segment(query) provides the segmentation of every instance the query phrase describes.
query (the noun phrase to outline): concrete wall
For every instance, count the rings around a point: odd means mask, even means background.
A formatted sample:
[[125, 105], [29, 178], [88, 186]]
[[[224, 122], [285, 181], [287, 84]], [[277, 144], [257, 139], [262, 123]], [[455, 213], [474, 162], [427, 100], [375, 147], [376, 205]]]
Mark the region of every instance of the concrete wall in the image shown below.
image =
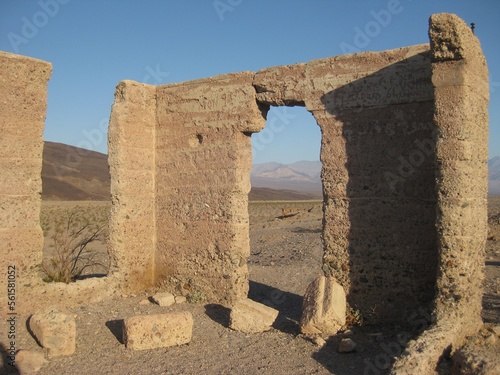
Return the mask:
[[404, 355], [395, 363], [393, 374], [434, 373], [438, 360], [448, 351], [453, 351], [460, 346], [466, 336], [474, 334], [482, 324], [481, 316], [482, 304], [486, 237], [488, 228], [487, 219], [488, 104], [489, 100], [488, 72], [478, 39], [474, 36], [467, 24], [455, 15], [439, 14], [431, 16], [429, 31], [432, 61], [432, 81], [434, 88], [434, 122], [437, 126], [436, 169], [436, 185], [437, 199], [436, 222], [438, 266], [434, 312], [435, 323], [416, 340], [410, 343]]
[[[112, 241], [117, 256], [116, 269], [126, 273], [129, 285], [160, 284], [177, 293], [202, 292], [208, 300], [228, 305], [246, 294], [248, 283], [246, 260], [249, 254], [247, 199], [251, 161], [250, 133], [262, 130], [269, 105], [302, 105], [313, 114], [322, 131], [321, 159], [323, 164], [324, 215], [323, 230], [324, 254], [322, 268], [325, 274], [335, 277], [345, 288], [349, 304], [360, 311], [368, 323], [405, 322], [416, 312], [431, 308], [437, 287], [444, 286], [443, 265], [451, 261], [439, 251], [447, 246], [442, 230], [436, 231], [436, 225], [461, 229], [464, 215], [459, 216], [436, 182], [457, 183], [465, 176], [451, 177], [457, 168], [471, 181], [477, 181], [482, 195], [484, 168], [478, 170], [480, 180], [474, 179], [466, 164], [450, 161], [446, 147], [456, 149], [456, 145], [435, 147], [438, 134], [442, 146], [442, 132], [445, 109], [456, 112], [458, 107], [469, 116], [477, 115], [466, 102], [449, 103], [440, 98], [441, 69], [458, 69], [447, 60], [438, 67], [435, 52], [443, 42], [440, 38], [432, 46], [420, 45], [375, 53], [371, 52], [321, 59], [302, 64], [268, 68], [256, 73], [247, 72], [155, 87], [129, 82], [119, 84], [110, 127], [110, 160], [114, 182], [114, 211], [124, 213], [119, 219], [113, 217], [112, 228], [123, 227]], [[477, 227], [486, 228], [483, 202], [466, 212], [467, 217], [481, 217]], [[446, 85], [446, 97], [464, 98], [462, 87]], [[133, 154], [129, 162], [122, 157], [114, 170], [114, 142], [121, 145], [116, 154]], [[485, 153], [487, 143], [482, 133], [466, 143], [470, 150], [477, 141]], [[130, 189], [122, 191], [117, 187], [128, 183], [127, 172], [137, 169], [138, 164], [141, 170], [133, 172]], [[145, 202], [146, 216], [136, 217], [126, 210], [138, 211], [141, 205], [136, 202]], [[483, 232], [476, 230], [478, 248], [484, 245]], [[467, 72], [475, 70], [459, 61], [457, 66]], [[483, 84], [465, 98], [485, 90]], [[142, 146], [127, 145], [127, 137]], [[479, 260], [475, 258], [476, 270], [480, 274]], [[486, 127], [484, 116], [477, 119]]]
[[[37, 276], [36, 266], [42, 261], [43, 234], [40, 224], [42, 152], [43, 148], [43, 133], [47, 101], [47, 85], [52, 69], [51, 64], [43, 61], [0, 51], [0, 254], [1, 284], [3, 293], [1, 294], [2, 310], [8, 305], [4, 300], [7, 296], [7, 274], [9, 266], [15, 266], [17, 280], [26, 280]], [[23, 303], [20, 299], [18, 306]]]
[[323, 164], [324, 218], [323, 239], [324, 245], [323, 270], [326, 275], [332, 275], [345, 287], [350, 305], [361, 312], [367, 322], [403, 322], [421, 306], [429, 306], [433, 300], [436, 277], [435, 197], [434, 182], [435, 156], [435, 126], [433, 122], [433, 90], [431, 80], [431, 65], [429, 45], [422, 45], [381, 52], [339, 56], [286, 67], [269, 68], [257, 73], [254, 81], [258, 100], [270, 105], [301, 104], [311, 111], [321, 128], [322, 134], [321, 160]]
[[157, 88], [157, 110], [158, 124], [157, 133], [156, 178], [157, 240], [155, 277], [158, 282], [164, 281], [185, 294], [200, 292], [210, 301], [216, 301], [229, 305], [237, 299], [246, 296], [248, 289], [248, 274], [246, 260], [250, 254], [249, 244], [248, 195], [250, 190], [251, 142], [249, 133], [259, 131], [264, 127], [265, 121], [255, 99], [255, 91], [252, 86], [253, 73], [236, 73], [175, 85], [164, 85]]

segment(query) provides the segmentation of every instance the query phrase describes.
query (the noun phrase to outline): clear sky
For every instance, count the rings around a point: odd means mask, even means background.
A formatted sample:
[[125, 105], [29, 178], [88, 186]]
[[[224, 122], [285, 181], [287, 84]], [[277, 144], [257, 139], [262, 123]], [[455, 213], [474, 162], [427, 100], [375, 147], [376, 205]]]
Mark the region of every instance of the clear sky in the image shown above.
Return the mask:
[[[17, 53], [49, 61], [53, 64], [53, 73], [50, 81], [45, 139], [107, 152], [106, 131], [116, 84], [125, 78], [153, 84], [173, 83], [221, 74], [295, 63], [357, 51], [377, 51], [428, 42], [427, 31], [429, 15], [440, 12], [456, 13], [468, 23], [474, 22], [490, 69], [490, 157], [500, 155], [500, 1], [496, 0], [308, 0], [30, 0], [0, 0], [0, 50]], [[276, 161], [286, 163], [302, 160], [319, 160], [320, 131], [311, 115], [303, 108], [279, 108], [271, 111], [267, 121], [275, 121], [277, 131], [253, 135], [254, 162]]]

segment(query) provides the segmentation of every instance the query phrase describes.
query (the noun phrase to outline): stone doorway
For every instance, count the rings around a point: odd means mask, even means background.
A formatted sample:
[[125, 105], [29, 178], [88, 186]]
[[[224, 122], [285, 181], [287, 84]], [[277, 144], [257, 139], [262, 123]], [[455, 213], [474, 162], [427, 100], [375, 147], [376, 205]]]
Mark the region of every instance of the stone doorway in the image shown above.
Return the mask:
[[323, 248], [321, 241], [322, 225], [322, 204], [321, 163], [319, 159], [321, 139], [321, 132], [314, 118], [302, 106], [290, 107], [283, 106], [277, 107], [272, 106], [267, 114], [266, 125], [262, 131], [252, 135], [253, 168], [251, 174], [252, 189], [250, 193], [248, 206], [249, 216], [250, 255], [248, 259], [249, 279], [249, 298], [278, 310], [280, 313], [274, 325], [277, 329], [297, 334], [299, 330], [298, 324], [302, 310], [302, 297], [308, 284], [321, 273], [321, 263]]

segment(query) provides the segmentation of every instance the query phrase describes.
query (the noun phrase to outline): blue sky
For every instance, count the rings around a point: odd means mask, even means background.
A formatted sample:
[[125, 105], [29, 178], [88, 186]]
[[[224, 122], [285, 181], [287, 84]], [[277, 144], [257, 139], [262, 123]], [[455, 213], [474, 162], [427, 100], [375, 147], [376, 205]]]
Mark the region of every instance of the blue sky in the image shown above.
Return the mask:
[[[0, 50], [17, 53], [49, 61], [53, 64], [53, 73], [50, 81], [45, 139], [107, 152], [106, 130], [116, 84], [125, 78], [153, 84], [173, 83], [221, 74], [295, 63], [357, 51], [377, 51], [428, 42], [427, 31], [429, 15], [440, 12], [456, 13], [468, 23], [474, 22], [490, 69], [490, 157], [500, 155], [500, 55], [498, 39], [500, 35], [500, 0], [359, 0], [353, 1], [301, 0], [5, 0], [0, 0]], [[279, 108], [270, 111], [268, 121], [274, 121], [276, 131], [252, 135], [255, 163], [274, 161], [287, 163], [303, 160], [319, 160], [320, 132], [311, 115], [303, 108]], [[363, 38], [359, 38], [359, 31], [370, 34]]]

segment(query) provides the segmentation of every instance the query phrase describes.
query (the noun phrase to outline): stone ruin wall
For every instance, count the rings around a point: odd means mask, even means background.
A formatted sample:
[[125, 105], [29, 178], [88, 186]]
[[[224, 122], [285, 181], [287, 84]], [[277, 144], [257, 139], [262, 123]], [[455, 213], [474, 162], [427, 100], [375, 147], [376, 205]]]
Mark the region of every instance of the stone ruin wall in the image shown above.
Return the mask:
[[[7, 271], [14, 271], [8, 266], [15, 266], [17, 283], [37, 277], [36, 267], [42, 260], [42, 251], [44, 239], [40, 223], [41, 190], [42, 186], [41, 177], [43, 142], [43, 132], [46, 112], [47, 86], [52, 70], [52, 64], [36, 59], [0, 52], [0, 253], [1, 287], [0, 301], [3, 311], [7, 304]], [[20, 299], [18, 306], [23, 303]]]
[[112, 209], [110, 221], [110, 250], [113, 262], [109, 277], [97, 282], [85, 281], [66, 286], [42, 285], [33, 269], [41, 261], [43, 236], [39, 223], [41, 162], [47, 83], [52, 68], [49, 63], [5, 53], [0, 54], [1, 158], [0, 203], [1, 265], [4, 269], [14, 261], [19, 269], [18, 278], [29, 280], [22, 298], [46, 293], [45, 302], [62, 301], [73, 291], [80, 303], [101, 297], [116, 288], [132, 293], [159, 284], [175, 292], [203, 292], [209, 301], [230, 306], [248, 291], [247, 259], [249, 255], [247, 195], [250, 188], [251, 148], [250, 135], [263, 129], [269, 105], [302, 105], [313, 114], [322, 132], [321, 154], [324, 195], [323, 264], [318, 264], [318, 271], [335, 277], [345, 288], [350, 305], [360, 310], [368, 323], [405, 322], [416, 310], [432, 307], [436, 323], [408, 348], [408, 354], [396, 363], [395, 370], [435, 364], [445, 348], [477, 329], [480, 319], [486, 224], [488, 73], [479, 43], [466, 24], [457, 17], [443, 14], [431, 17], [430, 44], [380, 52], [340, 56], [293, 65], [227, 75], [177, 84], [154, 86], [127, 81], [118, 84], [109, 127], [109, 161], [112, 178]]
[[[132, 247], [117, 257], [130, 257], [125, 267], [132, 272], [149, 269], [141, 265], [153, 263], [151, 273], [145, 274], [144, 282], [165, 284], [174, 292], [202, 291], [210, 300], [228, 305], [247, 294], [248, 274], [246, 263], [249, 254], [247, 197], [250, 187], [251, 149], [250, 134], [263, 129], [269, 105], [303, 105], [313, 114], [321, 128], [324, 195], [324, 233], [325, 253], [323, 271], [336, 277], [348, 291], [349, 303], [374, 322], [403, 320], [421, 305], [429, 306], [434, 296], [436, 269], [428, 266], [437, 264], [435, 222], [433, 93], [431, 79], [429, 46], [423, 45], [382, 52], [335, 57], [292, 66], [269, 68], [257, 73], [237, 73], [156, 88], [156, 103], [151, 98], [152, 87], [125, 81], [118, 88], [110, 126], [110, 164], [113, 172], [116, 160], [111, 152], [116, 134], [120, 132], [138, 144], [155, 142], [156, 154], [141, 161], [141, 171], [129, 172], [127, 164], [120, 164], [121, 173], [133, 173], [123, 182], [131, 185], [130, 198], [120, 190], [115, 192], [128, 217], [118, 228], [130, 228], [130, 242], [124, 241], [120, 230], [121, 244]], [[148, 126], [143, 137], [137, 131], [155, 109], [157, 122], [155, 141]], [[422, 146], [425, 154], [411, 170], [402, 169], [400, 156], [412, 159]], [[144, 197], [145, 207], [128, 202], [139, 202], [137, 194]], [[123, 154], [135, 148], [123, 141]], [[138, 149], [133, 161], [141, 160], [142, 149]], [[144, 249], [155, 248], [155, 256]], [[126, 110], [131, 116], [121, 117]]]

